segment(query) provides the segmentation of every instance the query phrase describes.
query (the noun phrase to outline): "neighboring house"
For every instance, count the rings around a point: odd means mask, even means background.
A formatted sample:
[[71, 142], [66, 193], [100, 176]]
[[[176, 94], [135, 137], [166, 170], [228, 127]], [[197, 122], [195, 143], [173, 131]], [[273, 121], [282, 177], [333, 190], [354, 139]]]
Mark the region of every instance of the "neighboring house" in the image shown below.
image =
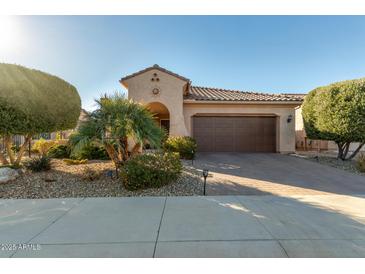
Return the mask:
[[296, 96], [292, 94], [272, 94], [252, 92], [246, 92], [193, 86], [190, 80], [156, 65], [120, 79], [121, 84], [128, 89], [128, 97], [145, 105], [153, 112], [159, 125], [169, 130], [169, 134], [173, 136], [191, 136], [196, 139], [198, 146], [198, 151], [227, 152], [271, 152], [290, 153], [295, 151], [296, 139], [295, 119], [296, 109], [302, 104], [303, 96]]

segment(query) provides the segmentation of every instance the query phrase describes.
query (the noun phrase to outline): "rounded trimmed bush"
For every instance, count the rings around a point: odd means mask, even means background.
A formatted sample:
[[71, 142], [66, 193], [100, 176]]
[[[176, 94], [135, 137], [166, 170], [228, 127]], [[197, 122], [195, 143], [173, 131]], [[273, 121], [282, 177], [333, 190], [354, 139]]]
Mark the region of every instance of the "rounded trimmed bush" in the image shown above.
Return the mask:
[[89, 143], [81, 148], [80, 150], [74, 151], [71, 154], [71, 158], [75, 159], [79, 159], [98, 160], [106, 160], [110, 159], [104, 147], [93, 143]]
[[169, 152], [167, 153], [153, 153], [137, 155], [127, 161], [121, 168], [120, 177], [126, 189], [135, 190], [149, 188], [158, 188], [178, 179], [182, 169], [182, 165], [179, 158], [179, 154]]
[[197, 148], [197, 144], [194, 138], [187, 136], [178, 136], [174, 137], [168, 137], [166, 141], [164, 142], [163, 147], [165, 151], [175, 152], [179, 153], [180, 157], [184, 159], [190, 159], [190, 160], [195, 158], [195, 156]]
[[0, 134], [21, 134], [49, 132], [71, 129], [76, 126], [81, 110], [81, 99], [75, 87], [58, 77], [34, 69], [30, 69], [19, 65], [0, 63]]
[[48, 157], [53, 158], [61, 159], [65, 158], [69, 158], [70, 156], [70, 149], [68, 145], [60, 144], [55, 144], [57, 145], [53, 145], [48, 151]]
[[[317, 88], [308, 93], [302, 106], [302, 113], [304, 126], [307, 137], [314, 140], [327, 140], [336, 142], [338, 149], [338, 158], [345, 160], [354, 158], [361, 148], [362, 143], [365, 143], [365, 78], [362, 78], [334, 83], [327, 86]], [[353, 142], [358, 142], [360, 145], [349, 157], [347, 157], [349, 145]]]

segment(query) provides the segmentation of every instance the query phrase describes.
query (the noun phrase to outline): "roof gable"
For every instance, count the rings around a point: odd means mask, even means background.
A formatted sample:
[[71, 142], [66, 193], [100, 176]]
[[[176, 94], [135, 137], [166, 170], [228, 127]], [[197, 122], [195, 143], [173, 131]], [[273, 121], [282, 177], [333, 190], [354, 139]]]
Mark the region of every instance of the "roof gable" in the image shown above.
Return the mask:
[[127, 80], [144, 73], [149, 71], [155, 69], [168, 74], [177, 78], [181, 80], [189, 83], [191, 82], [189, 79], [182, 76], [166, 69], [159, 66], [159, 65], [156, 64], [152, 66], [144, 69], [132, 74], [126, 76], [120, 79], [120, 83], [122, 83]]

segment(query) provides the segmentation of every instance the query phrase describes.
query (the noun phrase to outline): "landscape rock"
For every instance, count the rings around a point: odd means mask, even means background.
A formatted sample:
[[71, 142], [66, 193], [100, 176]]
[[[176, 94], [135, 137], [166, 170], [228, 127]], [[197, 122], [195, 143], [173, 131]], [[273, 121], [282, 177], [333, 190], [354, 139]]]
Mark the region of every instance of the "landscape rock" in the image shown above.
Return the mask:
[[0, 184], [2, 183], [6, 183], [10, 181], [14, 180], [18, 177], [20, 176], [18, 172], [17, 171], [13, 169], [8, 167], [3, 167], [5, 168], [0, 168]]
[[[69, 166], [60, 159], [51, 159], [52, 169], [47, 171], [37, 172], [33, 172], [26, 170], [15, 180], [11, 183], [4, 184], [0, 184], [0, 199], [19, 198], [25, 199], [48, 198], [85, 197], [119, 197], [142, 196], [185, 196], [202, 195], [203, 191], [203, 183], [200, 172], [196, 168], [191, 166], [191, 161], [183, 161], [184, 166], [181, 176], [178, 180], [159, 188], [151, 188], [132, 191], [126, 189], [123, 185], [120, 179], [116, 178], [114, 170], [114, 164], [108, 160], [90, 160], [87, 164], [73, 165]], [[96, 179], [91, 181], [84, 179], [86, 167], [100, 174]], [[111, 170], [113, 170], [113, 176], [108, 176]]]

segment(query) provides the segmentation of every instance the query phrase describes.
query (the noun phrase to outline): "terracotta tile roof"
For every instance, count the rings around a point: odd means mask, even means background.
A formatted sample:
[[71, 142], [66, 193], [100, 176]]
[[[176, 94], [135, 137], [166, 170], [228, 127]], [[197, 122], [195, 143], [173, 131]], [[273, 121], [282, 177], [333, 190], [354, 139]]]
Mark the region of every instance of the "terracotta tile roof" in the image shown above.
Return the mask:
[[141, 74], [153, 69], [156, 69], [171, 75], [182, 80], [187, 82], [190, 83], [190, 81], [189, 79], [182, 76], [166, 69], [159, 66], [159, 65], [156, 64], [152, 66], [144, 69], [137, 72], [124, 77], [120, 79], [120, 82], [122, 82], [126, 80]]
[[261, 101], [279, 101], [277, 102], [303, 101], [303, 97], [299, 95], [297, 96], [294, 94], [273, 94], [253, 92], [248, 92], [232, 90], [205, 87], [191, 86], [188, 94], [184, 98], [185, 100], [206, 101]]
[[307, 94], [301, 93], [281, 93], [284, 95], [298, 97], [304, 99]]

